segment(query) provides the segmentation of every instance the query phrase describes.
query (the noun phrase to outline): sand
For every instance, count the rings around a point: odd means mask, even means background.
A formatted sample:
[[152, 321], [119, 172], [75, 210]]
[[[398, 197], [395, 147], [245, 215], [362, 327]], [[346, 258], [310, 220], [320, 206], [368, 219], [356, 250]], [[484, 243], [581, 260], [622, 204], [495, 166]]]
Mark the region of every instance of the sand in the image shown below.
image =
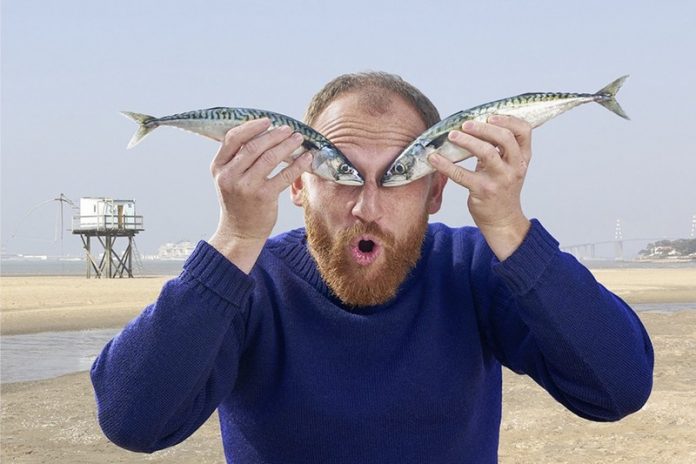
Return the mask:
[[[696, 275], [696, 268], [678, 269], [606, 269], [592, 271], [600, 281], [631, 303], [662, 303], [687, 302], [692, 310], [673, 313], [639, 313], [653, 340], [656, 353], [653, 395], [642, 410], [620, 422], [605, 424], [582, 420], [568, 412], [528, 378], [505, 371], [503, 413], [499, 456], [501, 463], [677, 463], [696, 462]], [[136, 454], [118, 448], [103, 437], [96, 422], [93, 394], [87, 373], [77, 373], [49, 380], [1, 385], [0, 461], [16, 463], [86, 463], [109, 462], [213, 463], [224, 462], [216, 414], [189, 439], [176, 447], [149, 455]], [[114, 280], [90, 280], [74, 277], [4, 277], [0, 280], [1, 334], [27, 333], [51, 330], [120, 327], [133, 317], [156, 296], [167, 277]]]
[[129, 279], [87, 279], [83, 277], [65, 276], [35, 277], [3, 276], [0, 280], [0, 300], [2, 308], [0, 315], [0, 333], [4, 335], [50, 331], [121, 327], [137, 315], [150, 302], [156, 298], [165, 281], [173, 277], [149, 277]]

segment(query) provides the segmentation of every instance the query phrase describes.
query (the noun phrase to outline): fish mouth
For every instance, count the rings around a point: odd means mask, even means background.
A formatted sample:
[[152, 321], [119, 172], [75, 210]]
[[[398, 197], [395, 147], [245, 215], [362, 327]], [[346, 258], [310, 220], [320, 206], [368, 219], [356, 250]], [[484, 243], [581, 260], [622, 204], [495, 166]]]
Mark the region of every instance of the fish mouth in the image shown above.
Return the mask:
[[361, 186], [365, 183], [362, 179], [358, 178], [340, 178], [333, 180], [337, 183], [341, 185], [354, 186]]
[[407, 184], [416, 179], [411, 178], [407, 178], [406, 176], [392, 175], [384, 176], [380, 184], [384, 187], [395, 187]]
[[350, 242], [349, 247], [350, 254], [357, 265], [364, 266], [368, 266], [374, 263], [382, 253], [383, 247], [376, 237], [366, 234], [358, 237]]

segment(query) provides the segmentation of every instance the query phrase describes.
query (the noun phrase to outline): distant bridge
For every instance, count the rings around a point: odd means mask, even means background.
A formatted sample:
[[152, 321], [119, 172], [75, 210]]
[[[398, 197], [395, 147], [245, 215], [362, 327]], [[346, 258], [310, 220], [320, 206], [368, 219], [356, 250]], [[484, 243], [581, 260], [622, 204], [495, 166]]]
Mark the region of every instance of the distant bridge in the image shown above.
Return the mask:
[[[580, 259], [612, 258], [616, 260], [624, 260], [624, 243], [629, 242], [637, 242], [650, 243], [662, 240], [674, 240], [674, 238], [666, 237], [659, 237], [657, 238], [644, 238], [618, 239], [567, 245], [562, 245], [561, 250], [567, 252]], [[603, 255], [598, 254], [598, 249], [607, 252], [608, 247], [612, 256]]]
[[[612, 250], [614, 260], [624, 260], [624, 244], [627, 242], [642, 242], [646, 244], [663, 240], [675, 240], [676, 238], [667, 237], [649, 238], [638, 238], [624, 239], [621, 220], [617, 218], [616, 222], [613, 240], [609, 240], [576, 244], [572, 245], [562, 245], [560, 249], [573, 255], [579, 259], [610, 258], [606, 255], [598, 256], [597, 249], [602, 248], [606, 251], [607, 244]], [[691, 217], [690, 238], [696, 238], [696, 213]]]

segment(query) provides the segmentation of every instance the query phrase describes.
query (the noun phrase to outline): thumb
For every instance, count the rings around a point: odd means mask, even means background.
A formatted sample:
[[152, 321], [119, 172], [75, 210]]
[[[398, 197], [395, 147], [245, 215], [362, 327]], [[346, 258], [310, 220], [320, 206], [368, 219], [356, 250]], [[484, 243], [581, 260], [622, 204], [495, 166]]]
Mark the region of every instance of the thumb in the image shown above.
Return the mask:
[[269, 187], [279, 194], [293, 183], [296, 178], [300, 176], [303, 172], [307, 172], [311, 169], [311, 165], [313, 158], [313, 154], [310, 152], [306, 152], [296, 159], [290, 164], [269, 180]]

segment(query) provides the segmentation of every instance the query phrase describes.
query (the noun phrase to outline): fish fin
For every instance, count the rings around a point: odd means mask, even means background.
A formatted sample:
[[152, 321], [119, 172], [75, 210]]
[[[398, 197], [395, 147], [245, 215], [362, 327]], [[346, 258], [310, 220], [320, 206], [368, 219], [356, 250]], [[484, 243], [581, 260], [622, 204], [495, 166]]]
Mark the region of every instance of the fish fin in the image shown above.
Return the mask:
[[305, 150], [315, 150], [319, 149], [318, 145], [314, 142], [305, 138], [303, 141], [302, 146]]
[[432, 147], [436, 149], [442, 146], [448, 139], [449, 132], [443, 132], [445, 133], [441, 134], [430, 141], [427, 145]]
[[157, 118], [149, 115], [131, 112], [122, 111], [121, 113], [139, 124], [140, 126], [132, 137], [127, 147], [128, 150], [136, 145], [153, 130], [157, 128], [159, 124], [149, 124]]
[[628, 120], [631, 120], [621, 107], [615, 97], [624, 82], [629, 76], [625, 75], [617, 79], [597, 92], [596, 95], [600, 95], [609, 98], [597, 101], [598, 103], [618, 115]]

